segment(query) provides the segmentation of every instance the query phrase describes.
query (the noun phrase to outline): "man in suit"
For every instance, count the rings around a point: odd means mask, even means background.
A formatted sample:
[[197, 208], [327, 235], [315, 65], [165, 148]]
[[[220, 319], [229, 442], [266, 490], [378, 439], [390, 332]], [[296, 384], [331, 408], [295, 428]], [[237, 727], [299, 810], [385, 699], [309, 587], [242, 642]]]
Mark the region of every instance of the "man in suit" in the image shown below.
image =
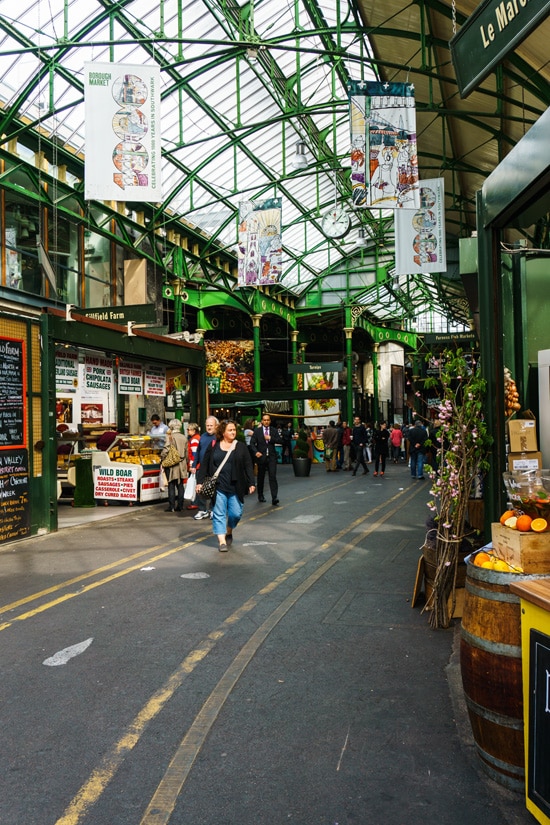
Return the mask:
[[250, 447], [258, 467], [257, 482], [257, 493], [259, 502], [265, 502], [264, 491], [264, 478], [267, 470], [272, 501], [272, 506], [277, 506], [279, 502], [278, 495], [278, 484], [276, 476], [277, 466], [277, 455], [275, 444], [283, 442], [276, 428], [271, 426], [271, 416], [265, 412], [261, 420], [261, 426], [255, 429], [250, 441]]

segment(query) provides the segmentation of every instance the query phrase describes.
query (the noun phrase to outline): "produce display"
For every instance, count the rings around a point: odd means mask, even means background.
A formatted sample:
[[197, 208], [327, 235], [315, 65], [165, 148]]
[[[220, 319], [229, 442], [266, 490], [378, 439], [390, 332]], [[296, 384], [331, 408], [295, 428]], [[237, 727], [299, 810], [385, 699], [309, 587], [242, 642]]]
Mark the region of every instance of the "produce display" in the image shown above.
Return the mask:
[[472, 560], [474, 565], [485, 569], [493, 570], [497, 572], [514, 573], [518, 574], [524, 572], [521, 567], [510, 564], [492, 553], [481, 550], [476, 553]]
[[220, 382], [219, 393], [231, 393], [254, 392], [254, 378], [253, 367], [254, 361], [252, 341], [205, 341], [206, 362], [206, 378], [218, 378]]
[[505, 367], [504, 370], [504, 384], [505, 414], [508, 419], [510, 417], [521, 409], [521, 405], [519, 402], [519, 395], [516, 384], [509, 369]]

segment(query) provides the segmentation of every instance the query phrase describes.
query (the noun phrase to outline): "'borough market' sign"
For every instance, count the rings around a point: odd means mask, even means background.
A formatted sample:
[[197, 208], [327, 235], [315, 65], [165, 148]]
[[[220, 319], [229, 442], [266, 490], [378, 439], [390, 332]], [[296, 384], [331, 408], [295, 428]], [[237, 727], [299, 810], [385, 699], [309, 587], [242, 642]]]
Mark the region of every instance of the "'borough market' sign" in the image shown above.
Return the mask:
[[497, 64], [525, 38], [550, 12], [550, 0], [485, 0], [477, 8], [450, 42], [451, 55], [461, 97], [465, 97], [478, 86]]

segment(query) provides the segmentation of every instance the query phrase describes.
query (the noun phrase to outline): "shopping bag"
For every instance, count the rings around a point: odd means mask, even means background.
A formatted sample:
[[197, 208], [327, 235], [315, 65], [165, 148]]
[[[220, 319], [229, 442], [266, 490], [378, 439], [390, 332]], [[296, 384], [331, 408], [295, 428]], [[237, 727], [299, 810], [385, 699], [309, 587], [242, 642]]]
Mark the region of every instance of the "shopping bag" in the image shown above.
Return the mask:
[[186, 500], [193, 501], [196, 496], [196, 474], [190, 474], [185, 485], [184, 499]]

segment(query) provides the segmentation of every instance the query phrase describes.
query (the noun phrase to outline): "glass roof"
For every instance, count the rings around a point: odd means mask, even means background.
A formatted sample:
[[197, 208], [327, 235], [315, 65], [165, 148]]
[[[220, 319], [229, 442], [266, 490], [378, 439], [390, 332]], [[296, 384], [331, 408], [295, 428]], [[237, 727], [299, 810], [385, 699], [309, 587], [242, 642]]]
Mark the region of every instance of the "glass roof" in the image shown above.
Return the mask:
[[[352, 209], [349, 179], [348, 81], [376, 78], [374, 52], [361, 16], [370, 13], [368, 0], [259, 0], [244, 3], [233, 0], [24, 0], [2, 0], [0, 7], [0, 114], [4, 138], [18, 137], [23, 144], [26, 131], [37, 130], [83, 161], [86, 151], [83, 81], [84, 61], [160, 65], [161, 77], [163, 209], [208, 233], [220, 248], [236, 250], [239, 202], [276, 195], [283, 199], [283, 286], [302, 301], [307, 291], [322, 289], [322, 305], [341, 304], [341, 292], [330, 285], [335, 278], [345, 279], [345, 298], [369, 303], [372, 318], [380, 322], [401, 321], [434, 309], [465, 323], [469, 317], [454, 260], [442, 276], [409, 277], [399, 284], [391, 275], [393, 260], [392, 219], [386, 212]], [[320, 217], [336, 201], [347, 206], [353, 226], [346, 238], [329, 241], [320, 230]], [[305, 142], [307, 167], [295, 169], [292, 162], [297, 141]], [[367, 247], [358, 247], [358, 227], [367, 228]], [[375, 276], [386, 265], [387, 284]]]

